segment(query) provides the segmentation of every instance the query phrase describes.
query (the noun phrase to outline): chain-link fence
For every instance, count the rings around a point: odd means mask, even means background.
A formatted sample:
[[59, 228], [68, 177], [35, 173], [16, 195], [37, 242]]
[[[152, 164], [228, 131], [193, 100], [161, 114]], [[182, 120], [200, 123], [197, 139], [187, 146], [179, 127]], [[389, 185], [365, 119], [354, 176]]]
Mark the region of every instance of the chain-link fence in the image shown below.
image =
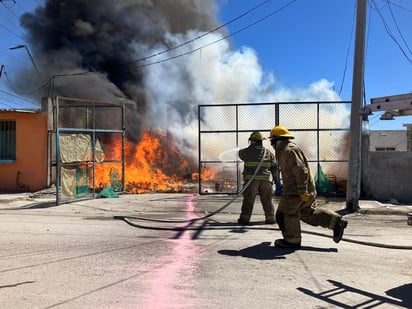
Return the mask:
[[[243, 162], [238, 159], [238, 150], [248, 146], [248, 139], [252, 131], [259, 131], [265, 136], [269, 136], [270, 130], [278, 124], [286, 127], [296, 136], [294, 140], [304, 151], [317, 184], [319, 195], [344, 195], [346, 191], [349, 149], [350, 102], [281, 102], [279, 103], [269, 103], [210, 105], [200, 105], [198, 109], [199, 135], [199, 194], [225, 193], [234, 194], [240, 192], [242, 185], [242, 176]], [[280, 177], [276, 186], [276, 192], [280, 195], [281, 185]], [[268, 140], [264, 140], [264, 145], [273, 151]]]
[[51, 161], [52, 165], [56, 166], [56, 203], [81, 198], [94, 198], [98, 194], [113, 195], [124, 189], [125, 161], [125, 150], [124, 108], [122, 104], [104, 103], [72, 98], [56, 97], [53, 103], [53, 128], [52, 132], [55, 138], [50, 140], [54, 145], [50, 148], [55, 151], [50, 155], [56, 159]]

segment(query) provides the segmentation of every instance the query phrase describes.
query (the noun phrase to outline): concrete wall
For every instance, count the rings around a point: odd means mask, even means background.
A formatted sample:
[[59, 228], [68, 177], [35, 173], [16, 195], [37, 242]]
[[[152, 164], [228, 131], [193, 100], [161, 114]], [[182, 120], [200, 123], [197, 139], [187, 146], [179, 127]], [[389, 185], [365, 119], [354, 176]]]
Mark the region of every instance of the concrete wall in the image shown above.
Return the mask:
[[32, 192], [44, 189], [47, 185], [47, 113], [35, 113], [14, 111], [0, 112], [0, 119], [5, 120], [16, 120], [16, 160], [11, 163], [0, 164], [0, 190], [17, 191], [27, 191]]
[[388, 201], [392, 198], [401, 203], [412, 203], [412, 152], [398, 152], [394, 151], [382, 152], [381, 151], [375, 152], [369, 151], [363, 155], [362, 172], [362, 197], [374, 199], [380, 201]]

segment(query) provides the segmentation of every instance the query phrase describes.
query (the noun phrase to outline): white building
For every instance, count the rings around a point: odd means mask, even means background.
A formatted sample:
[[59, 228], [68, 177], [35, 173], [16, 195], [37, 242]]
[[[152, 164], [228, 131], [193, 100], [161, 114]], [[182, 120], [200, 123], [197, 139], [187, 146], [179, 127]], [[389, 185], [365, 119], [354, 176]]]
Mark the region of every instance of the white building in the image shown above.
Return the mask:
[[412, 124], [403, 124], [408, 130], [374, 130], [370, 131], [370, 151], [412, 151]]

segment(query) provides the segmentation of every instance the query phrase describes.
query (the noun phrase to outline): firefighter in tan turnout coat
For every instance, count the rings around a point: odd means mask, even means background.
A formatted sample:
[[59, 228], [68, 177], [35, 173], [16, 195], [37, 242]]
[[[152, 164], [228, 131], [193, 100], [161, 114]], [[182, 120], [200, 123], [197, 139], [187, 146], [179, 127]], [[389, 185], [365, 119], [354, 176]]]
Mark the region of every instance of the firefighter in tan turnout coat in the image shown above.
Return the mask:
[[[244, 161], [243, 179], [245, 184], [253, 177], [253, 179], [243, 193], [243, 199], [240, 217], [239, 216], [238, 223], [241, 224], [249, 224], [256, 196], [258, 193], [262, 204], [265, 216], [265, 224], [274, 224], [274, 207], [272, 201], [273, 192], [272, 185], [276, 178], [276, 163], [274, 154], [262, 145], [264, 138], [262, 134], [256, 131], [251, 134], [249, 138], [250, 145], [246, 148], [240, 149], [238, 154], [240, 159]], [[254, 175], [258, 165], [259, 167], [258, 172]]]
[[275, 150], [277, 162], [279, 164], [282, 181], [282, 193], [276, 213], [276, 220], [282, 233], [283, 239], [278, 239], [274, 242], [276, 247], [298, 248], [301, 246], [301, 229], [300, 220], [314, 226], [321, 226], [333, 230], [333, 240], [337, 243], [342, 239], [343, 233], [347, 225], [347, 221], [342, 218], [338, 213], [326, 209], [318, 208], [316, 204], [316, 188], [305, 155], [297, 145], [290, 140], [294, 138], [291, 134], [288, 129], [282, 126], [276, 126], [271, 131], [269, 136], [271, 143]]

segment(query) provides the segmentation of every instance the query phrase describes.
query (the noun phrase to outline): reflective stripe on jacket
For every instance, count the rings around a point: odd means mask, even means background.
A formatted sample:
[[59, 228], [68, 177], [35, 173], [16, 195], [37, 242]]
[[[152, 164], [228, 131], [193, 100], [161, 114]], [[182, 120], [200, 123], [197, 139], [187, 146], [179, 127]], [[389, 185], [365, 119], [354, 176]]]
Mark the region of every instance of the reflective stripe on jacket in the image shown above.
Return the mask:
[[263, 155], [265, 154], [265, 156], [259, 170], [256, 175], [254, 179], [259, 180], [265, 180], [270, 181], [272, 176], [273, 181], [276, 181], [276, 168], [277, 166], [274, 154], [267, 149], [266, 150], [262, 145], [256, 144], [252, 144], [247, 147], [240, 150], [238, 154], [240, 159], [244, 162], [244, 167], [243, 174], [244, 180], [250, 179], [254, 174], [256, 169], [259, 165]]

